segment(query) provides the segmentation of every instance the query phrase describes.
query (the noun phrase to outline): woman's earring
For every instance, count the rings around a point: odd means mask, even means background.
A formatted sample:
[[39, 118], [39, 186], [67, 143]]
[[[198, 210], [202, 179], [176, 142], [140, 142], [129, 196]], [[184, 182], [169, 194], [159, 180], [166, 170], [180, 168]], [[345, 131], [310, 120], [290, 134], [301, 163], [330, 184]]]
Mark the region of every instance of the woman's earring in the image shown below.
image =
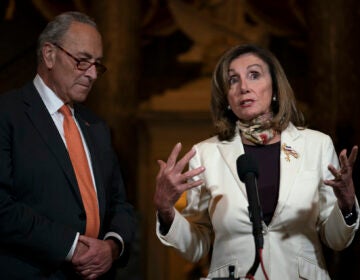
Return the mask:
[[277, 98], [275, 94], [272, 98], [272, 101], [275, 102], [277, 101]]
[[227, 107], [227, 110], [231, 110], [231, 108], [229, 104]]

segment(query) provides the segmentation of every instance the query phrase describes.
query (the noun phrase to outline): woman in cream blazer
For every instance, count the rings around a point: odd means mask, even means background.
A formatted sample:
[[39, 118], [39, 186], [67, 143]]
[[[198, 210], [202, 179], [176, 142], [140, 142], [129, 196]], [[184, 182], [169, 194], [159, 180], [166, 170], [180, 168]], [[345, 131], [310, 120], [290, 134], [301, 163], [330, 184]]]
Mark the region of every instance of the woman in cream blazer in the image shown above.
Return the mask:
[[[194, 262], [207, 255], [212, 247], [211, 261], [208, 278], [229, 276], [229, 266], [235, 266], [235, 277], [245, 277], [255, 258], [255, 249], [252, 224], [249, 217], [247, 195], [245, 185], [239, 179], [236, 162], [240, 155], [252, 152], [245, 146], [252, 145], [259, 148], [271, 145], [278, 145], [279, 166], [273, 165], [265, 166], [267, 172], [276, 172], [279, 176], [279, 184], [272, 190], [278, 193], [271, 220], [266, 224], [262, 222], [264, 245], [262, 253], [263, 270], [259, 267], [254, 275], [256, 280], [267, 279], [330, 279], [327, 271], [321, 246], [322, 243], [334, 250], [342, 250], [351, 243], [359, 223], [358, 214], [359, 209], [352, 180], [352, 169], [357, 153], [357, 147], [353, 148], [348, 158], [344, 150], [340, 155], [340, 164], [330, 137], [320, 132], [298, 127], [302, 122], [301, 115], [296, 108], [291, 89], [281, 68], [276, 59], [267, 51], [251, 45], [236, 47], [228, 51], [219, 62], [213, 77], [213, 87], [212, 106], [217, 135], [198, 144], [181, 159], [176, 161], [182, 145], [177, 144], [166, 162], [159, 161], [160, 169], [158, 176], [154, 201], [158, 211], [157, 234], [162, 243], [175, 248], [187, 259]], [[181, 214], [172, 206], [184, 191], [187, 191], [187, 206]], [[183, 173], [183, 169], [189, 161], [190, 170]]]

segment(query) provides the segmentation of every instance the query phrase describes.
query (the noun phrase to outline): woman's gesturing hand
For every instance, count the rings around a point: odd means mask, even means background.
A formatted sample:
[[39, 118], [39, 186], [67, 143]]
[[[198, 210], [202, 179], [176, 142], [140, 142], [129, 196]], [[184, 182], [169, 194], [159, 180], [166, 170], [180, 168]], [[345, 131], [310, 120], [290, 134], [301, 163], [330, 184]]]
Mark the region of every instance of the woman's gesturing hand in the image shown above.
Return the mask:
[[352, 208], [355, 202], [355, 188], [353, 183], [352, 174], [354, 164], [357, 157], [358, 151], [358, 147], [354, 146], [351, 151], [349, 157], [347, 157], [347, 149], [342, 150], [339, 156], [340, 164], [340, 168], [338, 171], [332, 164], [327, 167], [334, 176], [334, 180], [324, 180], [324, 183], [332, 187], [337, 198], [339, 206], [342, 211], [349, 212]]
[[175, 215], [174, 206], [177, 201], [184, 192], [190, 189], [198, 186], [202, 184], [203, 180], [189, 180], [202, 173], [205, 169], [204, 167], [199, 167], [195, 169], [183, 172], [184, 169], [196, 152], [193, 148], [185, 154], [178, 162], [177, 159], [182, 148], [181, 143], [177, 143], [174, 147], [166, 162], [159, 160], [158, 161], [160, 168], [156, 178], [156, 188], [154, 198], [154, 203], [161, 221], [166, 225], [171, 225]]

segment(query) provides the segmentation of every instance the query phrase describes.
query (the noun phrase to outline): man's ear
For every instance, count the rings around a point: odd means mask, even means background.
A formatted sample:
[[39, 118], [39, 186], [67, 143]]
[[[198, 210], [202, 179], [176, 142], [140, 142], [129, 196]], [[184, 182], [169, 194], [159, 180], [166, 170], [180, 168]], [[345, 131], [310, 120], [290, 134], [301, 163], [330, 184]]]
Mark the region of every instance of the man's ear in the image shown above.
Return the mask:
[[52, 69], [54, 67], [56, 59], [56, 49], [54, 45], [50, 43], [45, 43], [42, 48], [42, 55], [44, 63], [48, 69]]

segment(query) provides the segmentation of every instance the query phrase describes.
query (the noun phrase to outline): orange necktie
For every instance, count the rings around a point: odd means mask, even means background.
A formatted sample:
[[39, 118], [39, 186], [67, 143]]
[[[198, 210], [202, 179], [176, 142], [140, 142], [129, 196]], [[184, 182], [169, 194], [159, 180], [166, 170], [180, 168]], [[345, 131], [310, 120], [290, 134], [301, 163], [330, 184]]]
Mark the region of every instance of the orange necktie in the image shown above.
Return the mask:
[[91, 237], [97, 238], [98, 237], [100, 221], [99, 216], [98, 202], [90, 171], [89, 165], [79, 130], [73, 118], [72, 113], [67, 105], [63, 105], [58, 111], [64, 116], [63, 127], [68, 151], [75, 173], [82, 199], [86, 214], [86, 230], [85, 235]]

